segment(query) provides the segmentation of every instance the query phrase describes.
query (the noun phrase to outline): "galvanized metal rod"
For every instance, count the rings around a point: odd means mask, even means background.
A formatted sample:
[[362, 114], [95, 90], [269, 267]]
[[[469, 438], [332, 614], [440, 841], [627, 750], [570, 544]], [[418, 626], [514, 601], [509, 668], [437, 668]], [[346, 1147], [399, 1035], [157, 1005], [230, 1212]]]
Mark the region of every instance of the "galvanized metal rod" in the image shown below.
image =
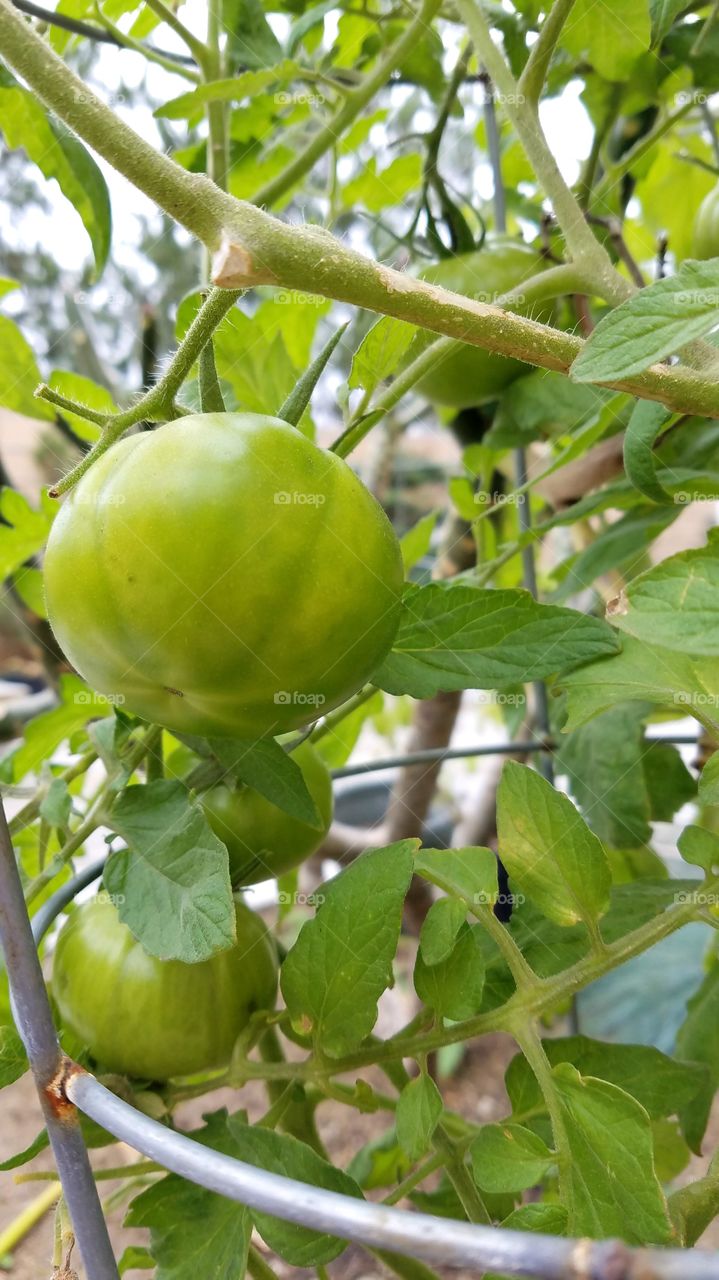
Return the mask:
[[88, 1280], [118, 1280], [118, 1272], [75, 1107], [67, 1101], [62, 1088], [62, 1078], [67, 1064], [57, 1039], [32, 930], [25, 903], [22, 886], [3, 807], [0, 802], [0, 939], [8, 975], [15, 1019], [29, 1058], [65, 1199]]
[[516, 1277], [540, 1277], [544, 1280], [569, 1280], [590, 1277], [655, 1277], [659, 1280], [717, 1280], [716, 1256], [643, 1250], [634, 1251], [615, 1241], [593, 1243], [546, 1236], [471, 1224], [381, 1206], [279, 1176], [214, 1151], [148, 1118], [114, 1095], [90, 1075], [74, 1074], [67, 1086], [68, 1095], [77, 1106], [112, 1133], [164, 1167], [212, 1191], [259, 1211], [270, 1213], [289, 1221], [376, 1248], [386, 1249], [447, 1266], [497, 1271]]

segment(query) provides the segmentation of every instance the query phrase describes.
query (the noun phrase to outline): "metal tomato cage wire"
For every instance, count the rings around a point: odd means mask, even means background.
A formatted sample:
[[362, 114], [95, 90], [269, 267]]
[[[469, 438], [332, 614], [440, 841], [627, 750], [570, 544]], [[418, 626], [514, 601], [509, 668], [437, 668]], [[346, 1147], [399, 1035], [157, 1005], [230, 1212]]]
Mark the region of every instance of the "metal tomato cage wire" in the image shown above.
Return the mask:
[[[631, 1249], [617, 1241], [590, 1242], [471, 1224], [374, 1204], [304, 1184], [218, 1153], [154, 1121], [111, 1093], [93, 1076], [66, 1059], [60, 1052], [36, 947], [57, 917], [81, 890], [101, 876], [105, 859], [97, 860], [56, 891], [29, 920], [4, 812], [0, 807], [0, 939], [5, 955], [16, 1021], [33, 1070], [59, 1174], [88, 1280], [117, 1280], [118, 1273], [78, 1119], [77, 1108], [115, 1136], [166, 1169], [243, 1205], [362, 1245], [397, 1252], [435, 1264], [545, 1280], [659, 1280], [717, 1280], [719, 1264], [715, 1254], [679, 1250]], [[335, 770], [335, 776], [347, 776], [436, 759], [552, 751], [548, 741], [519, 741], [461, 749], [425, 751]], [[692, 744], [695, 736], [653, 739]]]
[[[105, 859], [93, 863], [56, 891], [30, 920], [4, 811], [0, 801], [0, 944], [5, 956], [15, 1020], [30, 1061], [62, 1187], [88, 1280], [120, 1280], [79, 1122], [78, 1109], [109, 1132], [166, 1169], [245, 1206], [353, 1242], [441, 1265], [543, 1280], [718, 1280], [718, 1255], [681, 1250], [631, 1249], [619, 1241], [575, 1240], [466, 1223], [375, 1204], [305, 1184], [215, 1152], [145, 1116], [107, 1090], [96, 1078], [68, 1060], [60, 1049], [37, 952], [40, 939], [79, 891], [101, 876]], [[546, 778], [552, 779], [552, 746], [545, 684], [534, 682], [538, 737], [528, 740], [458, 749], [432, 749], [333, 770], [334, 779], [439, 760], [538, 753], [538, 765]], [[522, 550], [524, 586], [536, 597], [537, 589], [532, 543]], [[516, 483], [520, 489], [528, 479], [524, 449], [515, 450]], [[521, 532], [531, 532], [529, 501], [518, 504]], [[679, 745], [697, 742], [694, 736], [657, 739]]]

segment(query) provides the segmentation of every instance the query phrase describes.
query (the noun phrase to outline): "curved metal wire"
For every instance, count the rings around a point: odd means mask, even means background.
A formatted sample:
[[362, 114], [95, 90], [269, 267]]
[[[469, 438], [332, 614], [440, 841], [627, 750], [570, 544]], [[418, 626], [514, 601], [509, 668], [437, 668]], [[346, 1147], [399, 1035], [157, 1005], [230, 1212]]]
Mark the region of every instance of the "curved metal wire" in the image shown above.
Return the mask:
[[[256, 1167], [214, 1151], [154, 1121], [108, 1091], [95, 1077], [78, 1068], [68, 1079], [64, 1089], [71, 1102], [116, 1137], [170, 1171], [248, 1207], [367, 1246], [397, 1252], [440, 1265], [490, 1271], [537, 1280], [718, 1280], [718, 1254], [684, 1250], [632, 1249], [617, 1241], [592, 1242], [477, 1225], [378, 1205], [318, 1188]], [[53, 894], [35, 916], [34, 929], [37, 942], [72, 898], [101, 874], [104, 859], [89, 866]]]

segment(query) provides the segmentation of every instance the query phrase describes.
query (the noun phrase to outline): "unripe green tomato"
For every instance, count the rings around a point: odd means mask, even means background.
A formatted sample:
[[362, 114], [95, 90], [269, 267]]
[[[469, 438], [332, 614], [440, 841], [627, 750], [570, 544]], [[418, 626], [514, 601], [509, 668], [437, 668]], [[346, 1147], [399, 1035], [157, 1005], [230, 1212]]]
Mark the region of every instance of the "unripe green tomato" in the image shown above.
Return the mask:
[[701, 203], [696, 215], [693, 231], [693, 256], [702, 260], [719, 256], [719, 184], [707, 194]]
[[322, 759], [308, 741], [293, 750], [292, 758], [300, 768], [309, 792], [322, 818], [322, 827], [317, 829], [282, 811], [251, 787], [219, 785], [210, 789], [200, 797], [209, 824], [228, 849], [231, 880], [234, 888], [277, 877], [299, 865], [321, 844], [330, 827], [333, 805], [331, 776]]
[[[509, 237], [496, 235], [487, 237], [481, 250], [442, 260], [422, 272], [422, 279], [477, 300], [491, 303], [547, 267], [547, 261], [526, 243]], [[524, 362], [459, 342], [448, 355], [415, 385], [431, 402], [460, 409], [482, 404], [497, 398], [511, 382], [529, 369]], [[545, 303], [515, 310], [521, 314], [532, 314], [533, 318], [545, 320], [551, 317], [553, 305]]]
[[91, 1051], [93, 1058], [106, 1070], [134, 1077], [161, 1081], [223, 1067], [229, 1062], [235, 1040], [247, 1023], [253, 1010], [273, 1007], [277, 985], [277, 958], [274, 943], [261, 918], [240, 902], [236, 903], [237, 940], [233, 947], [197, 964], [160, 960], [148, 954], [121, 920], [113, 903], [103, 894], [77, 907], [59, 934], [53, 960], [52, 991], [64, 1026]]
[[390, 648], [397, 628], [403, 573], [398, 541], [380, 506], [346, 463], [277, 418], [240, 413], [193, 415], [122, 440], [97, 460], [69, 495], [53, 525], [44, 561], [48, 616], [63, 651], [88, 683], [141, 717], [185, 734], [258, 738], [298, 728], [347, 699], [364, 684]]

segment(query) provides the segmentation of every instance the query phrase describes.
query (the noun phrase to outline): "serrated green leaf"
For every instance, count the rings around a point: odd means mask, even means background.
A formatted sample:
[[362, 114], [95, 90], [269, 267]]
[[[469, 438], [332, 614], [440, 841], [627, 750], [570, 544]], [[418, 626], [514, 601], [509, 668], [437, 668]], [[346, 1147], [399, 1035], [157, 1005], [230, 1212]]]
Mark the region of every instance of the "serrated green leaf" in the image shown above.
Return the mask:
[[442, 1114], [443, 1106], [441, 1094], [431, 1077], [423, 1073], [410, 1081], [404, 1086], [397, 1102], [396, 1117], [396, 1128], [399, 1144], [410, 1160], [415, 1161], [422, 1157], [429, 1149], [434, 1131]]
[[497, 825], [500, 857], [514, 885], [522, 889], [547, 917], [560, 926], [570, 926], [582, 921], [591, 929], [608, 908], [611, 877], [606, 853], [600, 841], [589, 828], [569, 799], [528, 766], [508, 761], [504, 767], [497, 795]]
[[492, 1193], [519, 1192], [541, 1182], [548, 1170], [556, 1162], [556, 1156], [535, 1133], [517, 1124], [505, 1123], [485, 1125], [473, 1143], [470, 1150], [474, 1180], [479, 1188]]
[[698, 785], [699, 798], [702, 804], [713, 806], [719, 805], [719, 752], [714, 752], [703, 766]]
[[382, 317], [368, 331], [353, 356], [348, 383], [350, 388], [361, 388], [370, 393], [386, 378], [397, 369], [411, 342], [416, 331], [413, 326], [392, 317]]
[[553, 1069], [552, 1076], [562, 1110], [570, 1158], [564, 1171], [570, 1233], [598, 1239], [617, 1237], [631, 1244], [669, 1244], [672, 1237], [666, 1202], [654, 1170], [652, 1130], [647, 1112], [628, 1093], [601, 1079], [583, 1076], [571, 1065], [563, 1063]]
[[[348, 1196], [362, 1199], [362, 1191], [354, 1179], [322, 1158], [309, 1146], [293, 1137], [262, 1127], [242, 1125], [234, 1116], [230, 1122], [230, 1130], [236, 1144], [239, 1158], [261, 1169]], [[259, 1233], [271, 1249], [293, 1267], [303, 1268], [326, 1265], [346, 1249], [346, 1241], [252, 1210], [252, 1217]]]
[[49, 1136], [44, 1128], [27, 1147], [13, 1156], [9, 1157], [0, 1163], [0, 1173], [9, 1172], [24, 1165], [49, 1147]]
[[678, 351], [688, 343], [709, 333], [717, 325], [717, 307], [719, 303], [719, 260], [700, 261], [688, 260], [680, 265], [677, 274], [660, 280], [635, 293], [600, 320], [571, 367], [570, 376], [577, 382], [601, 382], [616, 381], [644, 371], [652, 364]]
[[419, 519], [400, 540], [400, 546], [405, 574], [422, 560], [429, 551], [432, 537], [440, 512], [434, 511]]
[[[706, 1082], [706, 1070], [695, 1062], [677, 1060], [650, 1046], [629, 1044], [612, 1044], [578, 1035], [543, 1040], [543, 1048], [551, 1065], [569, 1061], [583, 1076], [596, 1076], [601, 1069], [603, 1079], [623, 1090], [637, 1100], [652, 1119], [658, 1120], [674, 1114], [702, 1091]], [[505, 1076], [505, 1084], [512, 1106], [513, 1114], [519, 1120], [545, 1108], [541, 1090], [532, 1071], [523, 1055], [517, 1054], [510, 1063]]]
[[426, 964], [420, 951], [417, 955], [414, 971], [414, 987], [421, 999], [439, 1015], [457, 1021], [474, 1016], [481, 1009], [485, 978], [485, 963], [481, 940], [482, 933], [480, 925], [469, 925], [465, 923], [460, 926], [452, 951], [441, 961], [432, 965]]
[[14, 320], [0, 314], [0, 406], [37, 419], [54, 419], [55, 411], [48, 403], [35, 398], [34, 392], [41, 380], [33, 352]]
[[235, 77], [207, 82], [161, 105], [154, 113], [156, 117], [170, 119], [185, 119], [201, 112], [208, 103], [217, 101], [240, 102], [246, 99], [252, 99], [274, 84], [287, 83], [303, 71], [299, 64], [290, 59], [286, 59], [275, 66], [247, 71]]
[[302, 772], [290, 753], [286, 752], [275, 739], [265, 739], [253, 742], [230, 739], [210, 739], [210, 748], [230, 776], [256, 790], [278, 808], [303, 822], [320, 829], [322, 825], [322, 819], [308, 789]]
[[212, 832], [199, 805], [190, 803], [186, 788], [178, 781], [162, 780], [126, 788], [116, 799], [110, 813], [110, 826], [127, 841], [129, 847], [111, 855], [102, 877], [109, 892], [117, 896], [119, 916], [149, 953], [163, 960], [175, 959], [190, 963], [200, 962], [231, 946], [236, 938], [235, 915], [225, 846]]
[[403, 610], [393, 648], [372, 680], [388, 692], [426, 699], [441, 691], [471, 688], [493, 688], [538, 679], [616, 650], [618, 642], [610, 627], [600, 620], [562, 607], [538, 604], [527, 591], [484, 589], [459, 583], [450, 585], [407, 586], [403, 601]]
[[13, 1083], [23, 1075], [28, 1068], [27, 1056], [21, 1039], [14, 1026], [5, 1025], [0, 1027], [0, 1089]]
[[666, 490], [657, 479], [657, 461], [653, 452], [653, 445], [672, 419], [672, 415], [664, 406], [648, 401], [638, 401], [632, 413], [624, 438], [624, 466], [627, 477], [642, 494], [658, 505], [675, 504], [675, 497]]
[[281, 968], [281, 988], [293, 1023], [314, 1036], [325, 1053], [335, 1058], [356, 1048], [371, 1031], [376, 1020], [378, 998], [392, 981], [392, 964], [399, 938], [404, 899], [412, 874], [412, 855], [419, 842], [407, 839], [385, 848], [370, 850], [323, 887], [324, 900], [313, 919], [305, 923]]
[[0, 126], [9, 148], [22, 148], [30, 160], [36, 164], [46, 178], [56, 180], [63, 194], [73, 205], [81, 217], [92, 243], [97, 275], [101, 274], [109, 252], [111, 233], [111, 210], [108, 190], [102, 173], [88, 151], [63, 123], [47, 115], [37, 95], [21, 87], [5, 68], [0, 73]]
[[686, 7], [685, 0], [649, 0], [652, 34], [652, 46], [658, 46], [671, 27], [675, 18], [679, 16]]
[[700, 1153], [715, 1093], [719, 1084], [719, 966], [715, 962], [705, 976], [699, 988], [688, 1002], [686, 1017], [677, 1034], [675, 1051], [683, 1058], [706, 1065], [708, 1074], [703, 1087], [679, 1109], [679, 1116], [684, 1134], [689, 1145], [694, 1152]]
[[[156, 1280], [196, 1280], [200, 1277], [210, 1277], [214, 1280], [235, 1280], [244, 1275], [251, 1232], [250, 1215], [243, 1206], [172, 1174], [153, 1184], [132, 1201], [124, 1225], [150, 1229], [151, 1254], [157, 1265]], [[192, 1138], [225, 1154], [238, 1158], [240, 1154], [225, 1113], [215, 1113], [203, 1129], [192, 1133]]]
[[623, 594], [610, 605], [609, 610], [614, 625], [638, 640], [692, 657], [716, 657], [719, 653], [719, 542], [712, 537], [708, 546], [679, 553], [662, 561], [629, 584]]
[[461, 926], [466, 920], [466, 904], [454, 897], [444, 897], [432, 903], [422, 924], [420, 932], [419, 945], [422, 956], [426, 964], [431, 965], [441, 962], [450, 954]]
[[616, 704], [627, 701], [641, 701], [681, 710], [682, 715], [692, 711], [695, 704], [704, 721], [715, 723], [719, 732], [719, 684], [710, 662], [696, 663], [686, 654], [626, 636], [623, 640], [621, 653], [590, 663], [567, 675], [561, 675], [560, 686], [566, 691], [568, 717], [563, 732], [570, 732]]
[[645, 741], [643, 721], [647, 713], [646, 705], [628, 703], [610, 709], [574, 731], [561, 746], [557, 762], [558, 773], [568, 773], [570, 791], [590, 827], [605, 844], [618, 848], [630, 848], [646, 844], [651, 836], [651, 807], [644, 766]]
[[421, 848], [415, 859], [415, 871], [448, 894], [456, 896], [470, 906], [495, 904], [498, 892], [497, 861], [493, 850], [479, 846], [458, 849], [443, 850]]
[[563, 45], [579, 58], [586, 56], [600, 75], [612, 82], [625, 80], [630, 76], [638, 59], [650, 46], [651, 30], [648, 0], [577, 0], [561, 38]]
[[38, 553], [46, 542], [57, 508], [48, 498], [43, 497], [39, 510], [33, 509], [22, 494], [10, 488], [3, 488], [0, 494], [0, 515], [3, 521], [0, 525], [0, 580], [4, 580], [23, 566], [25, 562]]
[[37, 717], [26, 725], [22, 744], [11, 755], [12, 774], [15, 781], [22, 779], [27, 773], [39, 769], [43, 762], [52, 756], [57, 747], [90, 720], [106, 715], [108, 710], [108, 699], [96, 694], [75, 674], [65, 674], [60, 679], [60, 706]]

